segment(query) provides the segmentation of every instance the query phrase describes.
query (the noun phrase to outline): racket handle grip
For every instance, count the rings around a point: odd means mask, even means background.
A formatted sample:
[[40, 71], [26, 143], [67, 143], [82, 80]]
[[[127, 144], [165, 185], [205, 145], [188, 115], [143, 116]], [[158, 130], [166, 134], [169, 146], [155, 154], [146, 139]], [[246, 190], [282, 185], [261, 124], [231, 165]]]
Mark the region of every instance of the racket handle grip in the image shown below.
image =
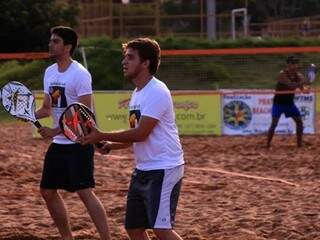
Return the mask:
[[39, 121], [36, 121], [32, 123], [38, 128], [38, 129], [42, 127], [42, 126]]

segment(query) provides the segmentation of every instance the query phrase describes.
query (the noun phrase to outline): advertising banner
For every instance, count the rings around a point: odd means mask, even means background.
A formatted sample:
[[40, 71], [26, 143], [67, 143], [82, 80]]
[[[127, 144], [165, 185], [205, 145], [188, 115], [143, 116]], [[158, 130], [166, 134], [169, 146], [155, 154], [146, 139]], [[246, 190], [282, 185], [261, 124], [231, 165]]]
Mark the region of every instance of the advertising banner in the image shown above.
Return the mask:
[[[220, 98], [219, 94], [195, 92], [178, 92], [172, 91], [174, 106], [176, 114], [176, 122], [179, 130], [179, 134], [186, 135], [221, 135]], [[127, 129], [129, 127], [128, 114], [128, 106], [131, 92], [95, 92], [95, 105], [99, 127], [104, 130], [110, 131], [111, 130]]]
[[[240, 135], [259, 134], [267, 132], [271, 123], [271, 112], [274, 94], [268, 93], [260, 93], [250, 94], [250, 92], [236, 94], [224, 92], [222, 96], [222, 122], [223, 134], [228, 135]], [[315, 93], [303, 94], [298, 93], [295, 97], [295, 103], [302, 115], [304, 126], [304, 133], [315, 134]], [[282, 114], [276, 129], [276, 133], [287, 134], [294, 134], [296, 127], [294, 121], [290, 118], [286, 118]]]
[[173, 91], [173, 96], [174, 106], [176, 114], [176, 122], [178, 126], [180, 134], [187, 135], [221, 135], [221, 116], [220, 107], [221, 103], [219, 94], [214, 92], [203, 92], [199, 91], [189, 92], [185, 92]]
[[[176, 122], [179, 130], [179, 134], [186, 135], [221, 135], [221, 120], [220, 107], [221, 103], [219, 94], [213, 92], [189, 91], [188, 92], [172, 91], [174, 106], [176, 114]], [[131, 91], [98, 91], [94, 93], [94, 100], [95, 112], [99, 128], [105, 131], [110, 131], [130, 128], [129, 127], [128, 112], [128, 106], [131, 95]], [[41, 106], [43, 98], [43, 93], [39, 92], [35, 92], [37, 109]], [[52, 124], [51, 118], [45, 118], [40, 121], [43, 126], [51, 126]], [[38, 136], [35, 131], [33, 135]]]
[[128, 107], [131, 95], [131, 91], [118, 91], [120, 92], [112, 91], [100, 91], [94, 93], [94, 99], [96, 116], [99, 127], [100, 128], [105, 131], [110, 131], [124, 129], [129, 129], [129, 116]]

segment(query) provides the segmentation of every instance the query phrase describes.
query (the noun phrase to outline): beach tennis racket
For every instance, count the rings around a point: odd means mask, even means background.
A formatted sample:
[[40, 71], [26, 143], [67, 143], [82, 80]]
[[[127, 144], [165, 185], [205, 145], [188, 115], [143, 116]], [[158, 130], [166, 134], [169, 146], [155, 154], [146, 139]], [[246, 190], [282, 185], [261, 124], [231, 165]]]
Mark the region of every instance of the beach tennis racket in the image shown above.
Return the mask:
[[35, 117], [35, 99], [30, 90], [26, 86], [19, 82], [12, 81], [4, 85], [1, 91], [1, 102], [5, 110], [11, 115], [19, 119], [20, 119], [32, 122], [38, 129], [42, 127], [38, 120]]
[[316, 79], [317, 69], [316, 65], [314, 64], [310, 64], [306, 71], [306, 76], [307, 78], [310, 82], [311, 83]]
[[[74, 142], [77, 142], [80, 137], [88, 135], [91, 131], [91, 128], [96, 126], [96, 120], [95, 116], [91, 110], [85, 105], [81, 103], [73, 103], [66, 108], [60, 117], [59, 121], [59, 125], [65, 137]], [[102, 142], [95, 145], [99, 148], [103, 146]]]

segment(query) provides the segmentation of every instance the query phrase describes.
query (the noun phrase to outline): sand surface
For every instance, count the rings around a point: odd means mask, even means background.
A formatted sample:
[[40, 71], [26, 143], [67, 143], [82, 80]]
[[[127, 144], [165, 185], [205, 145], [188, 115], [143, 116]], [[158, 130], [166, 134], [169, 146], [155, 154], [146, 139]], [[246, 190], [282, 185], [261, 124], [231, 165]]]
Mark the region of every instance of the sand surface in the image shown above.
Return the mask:
[[[219, 137], [182, 137], [186, 163], [185, 176], [177, 212], [176, 230], [185, 240], [286, 240], [302, 239], [307, 240], [320, 239], [320, 187], [320, 147], [319, 135], [308, 135], [304, 137], [304, 147], [300, 149], [295, 148], [295, 136], [276, 136], [271, 149], [264, 148], [266, 136], [234, 137], [227, 136]], [[59, 239], [58, 232], [51, 219], [38, 189], [42, 169], [43, 157], [50, 142], [32, 138], [29, 123], [1, 123], [0, 139], [0, 239]], [[122, 240], [128, 239], [123, 226], [126, 197], [126, 193], [133, 165], [131, 150], [113, 151], [109, 156], [96, 154], [95, 167], [96, 187], [95, 192], [102, 202], [106, 209], [113, 239]], [[76, 194], [61, 191], [69, 211], [72, 228], [76, 239], [100, 239], [82, 203]]]

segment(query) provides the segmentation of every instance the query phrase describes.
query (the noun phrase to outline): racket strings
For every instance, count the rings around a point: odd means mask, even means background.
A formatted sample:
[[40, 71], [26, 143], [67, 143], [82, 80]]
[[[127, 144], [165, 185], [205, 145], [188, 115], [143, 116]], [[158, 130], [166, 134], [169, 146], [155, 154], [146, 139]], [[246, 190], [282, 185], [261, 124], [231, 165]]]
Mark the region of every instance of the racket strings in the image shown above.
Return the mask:
[[29, 110], [32, 104], [29, 100], [33, 100], [30, 98], [31, 94], [25, 92], [20, 89], [17, 88], [13, 89], [9, 86], [9, 88], [4, 89], [2, 98], [3, 104], [8, 111], [14, 114], [14, 113], [23, 112], [29, 112]]
[[59, 124], [63, 134], [70, 140], [74, 142], [78, 142], [80, 138], [89, 134], [92, 128], [92, 127], [96, 126], [96, 122], [94, 114], [91, 111], [87, 106], [80, 103], [73, 103], [66, 108], [62, 114], [59, 119]]
[[69, 109], [68, 113], [65, 114], [63, 119], [63, 123], [65, 131], [69, 138], [74, 139], [78, 137], [82, 136], [87, 132], [88, 124], [88, 115], [83, 111], [79, 108], [73, 107]]
[[95, 120], [93, 116], [88, 112], [80, 106], [75, 105], [77, 106], [72, 106], [63, 113], [62, 121], [63, 129], [63, 133], [71, 140], [75, 142], [77, 142], [79, 137], [81, 137], [87, 135], [92, 127], [95, 126]]
[[29, 112], [28, 110], [30, 109], [30, 105], [29, 98], [30, 100], [30, 95], [20, 95], [22, 94], [18, 95], [16, 100], [15, 103], [17, 111], [18, 112], [22, 111]]
[[64, 134], [68, 136], [68, 138], [72, 140], [72, 141], [76, 141], [78, 137], [72, 130], [72, 128], [71, 130], [67, 124], [64, 124]]
[[73, 141], [76, 141], [79, 136], [76, 133], [74, 126], [74, 116], [71, 114], [67, 114], [65, 115], [64, 115], [62, 123], [63, 125], [63, 132], [67, 137]]

